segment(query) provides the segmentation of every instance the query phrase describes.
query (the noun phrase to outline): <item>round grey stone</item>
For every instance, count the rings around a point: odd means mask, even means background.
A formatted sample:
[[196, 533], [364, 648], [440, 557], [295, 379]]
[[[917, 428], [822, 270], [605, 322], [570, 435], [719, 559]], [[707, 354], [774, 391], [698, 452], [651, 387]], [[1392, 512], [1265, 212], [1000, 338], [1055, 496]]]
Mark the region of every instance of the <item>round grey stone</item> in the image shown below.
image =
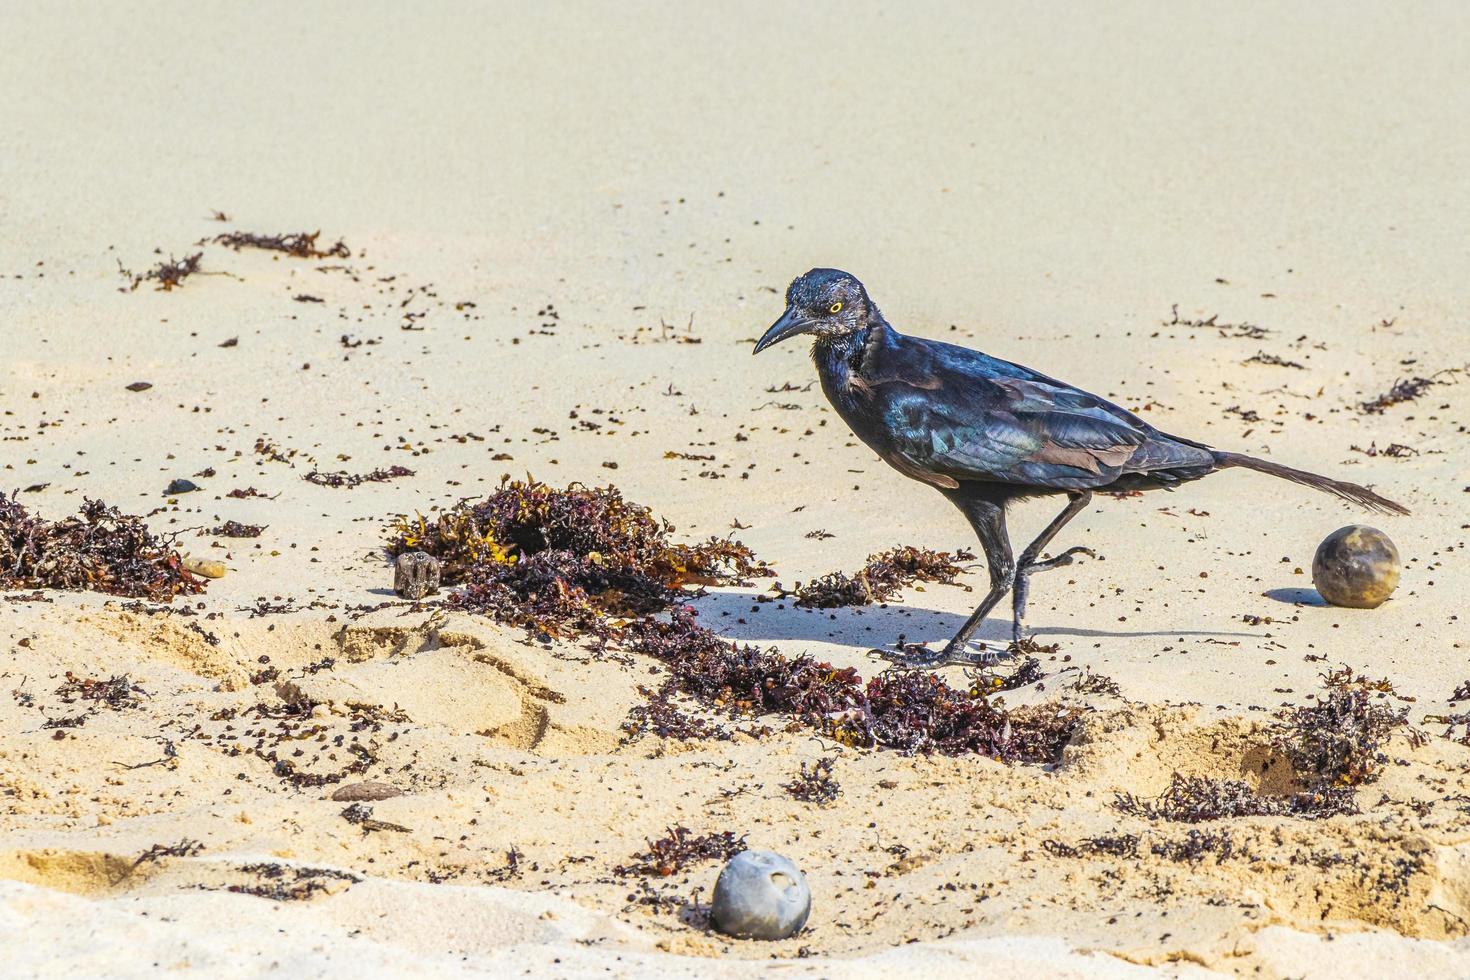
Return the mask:
[[1383, 531], [1364, 525], [1351, 525], [1339, 529], [1323, 540], [1314, 557], [1312, 573], [1314, 585], [1325, 600], [1336, 606], [1355, 608], [1375, 608], [1388, 599], [1398, 585], [1402, 564], [1396, 547]]
[[710, 918], [716, 929], [732, 937], [767, 940], [785, 939], [800, 931], [807, 921], [811, 908], [811, 892], [804, 875], [789, 858], [767, 851], [747, 850], [735, 856], [721, 870], [714, 889]]

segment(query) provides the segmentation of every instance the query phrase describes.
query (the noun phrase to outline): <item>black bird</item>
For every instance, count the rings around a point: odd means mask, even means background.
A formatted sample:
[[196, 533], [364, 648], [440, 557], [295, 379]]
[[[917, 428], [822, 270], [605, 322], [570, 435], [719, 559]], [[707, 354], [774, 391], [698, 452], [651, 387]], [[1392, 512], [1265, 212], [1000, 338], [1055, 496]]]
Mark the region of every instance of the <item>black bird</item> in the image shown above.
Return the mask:
[[[992, 587], [968, 620], [940, 652], [918, 649], [884, 657], [909, 667], [988, 663], [996, 654], [968, 655], [967, 643], [988, 612], [1009, 591], [1013, 592], [1013, 641], [1019, 646], [1030, 574], [1072, 563], [1074, 554], [1095, 554], [1077, 546], [1044, 561], [1041, 552], [1064, 525], [1089, 505], [1094, 490], [1165, 490], [1232, 466], [1251, 469], [1320, 490], [1376, 511], [1407, 515], [1408, 510], [1369, 489], [1164, 433], [1116, 404], [1025, 367], [955, 345], [902, 335], [891, 327], [857, 278], [840, 270], [815, 268], [791, 282], [785, 312], [755, 344], [755, 353], [799, 334], [815, 335], [812, 353], [826, 397], [859, 438], [899, 472], [938, 489], [965, 514], [980, 539], [988, 566]], [[1045, 495], [1065, 495], [1069, 501], [1060, 513], [1014, 561], [1004, 516], [1011, 501]]]

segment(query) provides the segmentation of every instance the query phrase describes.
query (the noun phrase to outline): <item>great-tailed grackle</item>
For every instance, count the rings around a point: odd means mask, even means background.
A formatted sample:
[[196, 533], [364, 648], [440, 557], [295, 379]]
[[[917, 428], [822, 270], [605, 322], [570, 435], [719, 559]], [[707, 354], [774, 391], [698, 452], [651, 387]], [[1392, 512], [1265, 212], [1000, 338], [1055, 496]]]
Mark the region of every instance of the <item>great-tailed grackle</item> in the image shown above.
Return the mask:
[[[1009, 591], [1013, 591], [1013, 639], [1019, 646], [1030, 574], [1071, 563], [1075, 554], [1093, 554], [1077, 546], [1044, 561], [1041, 552], [1066, 523], [1089, 505], [1093, 491], [1167, 489], [1231, 466], [1251, 469], [1323, 491], [1373, 510], [1407, 515], [1408, 510], [1369, 489], [1164, 433], [1114, 403], [1032, 370], [962, 347], [900, 334], [891, 327], [857, 278], [839, 270], [815, 268], [791, 282], [785, 312], [756, 343], [755, 353], [798, 334], [815, 335], [812, 353], [826, 397], [859, 438], [899, 472], [937, 488], [966, 515], [983, 545], [991, 581], [990, 591], [951, 641], [939, 652], [920, 650], [883, 656], [909, 667], [989, 663], [995, 654], [968, 655], [967, 642], [990, 610]], [[1004, 511], [1010, 501], [1042, 495], [1067, 495], [1067, 506], [1013, 562]]]

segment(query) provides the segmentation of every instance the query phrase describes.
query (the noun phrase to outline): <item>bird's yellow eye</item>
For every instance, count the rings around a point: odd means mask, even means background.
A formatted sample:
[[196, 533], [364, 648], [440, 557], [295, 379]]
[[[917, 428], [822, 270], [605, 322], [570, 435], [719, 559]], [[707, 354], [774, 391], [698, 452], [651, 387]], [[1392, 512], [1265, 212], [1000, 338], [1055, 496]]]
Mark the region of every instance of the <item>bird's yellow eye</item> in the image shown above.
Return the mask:
[[829, 314], [835, 314], [840, 312], [843, 307], [843, 303], [839, 301], [833, 303], [829, 308]]

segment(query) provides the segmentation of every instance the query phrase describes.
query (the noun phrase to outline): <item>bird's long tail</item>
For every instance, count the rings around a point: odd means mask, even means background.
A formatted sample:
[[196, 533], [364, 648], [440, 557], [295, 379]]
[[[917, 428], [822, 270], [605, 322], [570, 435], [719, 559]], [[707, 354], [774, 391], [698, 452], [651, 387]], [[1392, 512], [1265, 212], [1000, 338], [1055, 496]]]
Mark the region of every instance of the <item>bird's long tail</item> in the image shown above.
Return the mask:
[[1266, 460], [1237, 453], [1212, 450], [1219, 467], [1240, 467], [1267, 474], [1332, 494], [1342, 499], [1377, 512], [1404, 515], [1410, 514], [1409, 509], [1362, 486], [1329, 478]]

